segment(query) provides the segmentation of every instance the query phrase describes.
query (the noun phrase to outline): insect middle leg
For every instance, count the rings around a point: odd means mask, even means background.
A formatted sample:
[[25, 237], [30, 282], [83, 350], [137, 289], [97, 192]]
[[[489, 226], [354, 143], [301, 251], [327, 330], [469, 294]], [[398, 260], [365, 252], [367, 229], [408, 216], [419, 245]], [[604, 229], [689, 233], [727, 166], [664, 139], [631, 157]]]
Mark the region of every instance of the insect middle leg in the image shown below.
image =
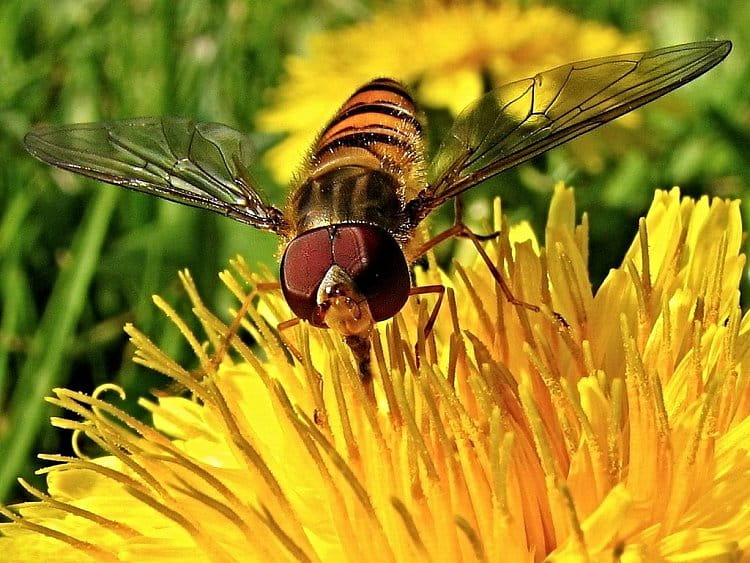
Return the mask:
[[[432, 293], [438, 294], [437, 300], [428, 318], [423, 330], [423, 341], [426, 343], [431, 333], [437, 318], [443, 299], [445, 292], [445, 286], [438, 284], [433, 285], [412, 287], [409, 292], [409, 296], [422, 295]], [[419, 367], [420, 361], [420, 352], [419, 348], [420, 340], [418, 337], [415, 346], [415, 358], [417, 367]]]
[[[222, 340], [221, 345], [211, 361], [213, 369], [217, 369], [228, 349], [252, 303], [253, 299], [261, 292], [282, 290], [279, 282], [264, 282], [257, 284], [253, 290], [243, 300], [242, 304]], [[300, 324], [300, 319], [295, 317], [277, 324], [276, 328], [280, 339], [289, 352], [299, 362], [304, 365], [304, 357], [292, 340], [286, 336], [286, 331]], [[314, 376], [318, 386], [314, 393], [316, 406], [314, 416], [317, 423], [325, 426], [325, 406], [322, 399], [322, 375], [312, 367]]]

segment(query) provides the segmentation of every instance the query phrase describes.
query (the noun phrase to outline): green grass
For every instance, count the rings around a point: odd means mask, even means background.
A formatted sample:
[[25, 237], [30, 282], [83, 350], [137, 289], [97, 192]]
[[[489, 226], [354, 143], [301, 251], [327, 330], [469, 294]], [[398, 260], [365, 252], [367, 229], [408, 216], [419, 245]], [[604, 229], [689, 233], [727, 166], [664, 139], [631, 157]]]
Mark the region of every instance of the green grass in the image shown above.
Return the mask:
[[[126, 387], [130, 400], [164, 383], [134, 365], [121, 325], [131, 320], [171, 355], [190, 366], [195, 363], [178, 334], [152, 306], [151, 295], [158, 292], [183, 313], [188, 306], [177, 285], [177, 269], [189, 267], [203, 293], [218, 312], [232, 302], [216, 276], [230, 257], [242, 252], [250, 262], [263, 262], [274, 268], [275, 238], [206, 213], [81, 179], [38, 163], [22, 150], [22, 137], [32, 124], [43, 121], [65, 123], [144, 115], [180, 115], [221, 122], [249, 132], [269, 87], [280, 81], [284, 55], [304, 51], [305, 39], [311, 32], [368, 15], [368, 1], [317, 2], [300, 0], [233, 2], [138, 0], [119, 2], [67, 0], [54, 5], [40, 0], [5, 0], [0, 8], [0, 234], [0, 498], [18, 498], [14, 477], [29, 474], [38, 466], [33, 453], [69, 451], [69, 435], [58, 436], [46, 423], [53, 410], [42, 400], [54, 385], [89, 391], [102, 382], [115, 381]], [[497, 182], [507, 211], [542, 225], [552, 180], [561, 178], [576, 186], [579, 207], [592, 212], [592, 265], [599, 280], [619, 260], [654, 189], [679, 184], [685, 193], [743, 197], [750, 177], [749, 84], [750, 12], [746, 2], [661, 4], [623, 0], [617, 3], [570, 0], [566, 5], [579, 14], [650, 34], [655, 46], [713, 37], [733, 39], [736, 47], [729, 60], [680, 94], [684, 110], [678, 117], [657, 107], [645, 114], [646, 143], [607, 159], [604, 170], [588, 174], [572, 164], [565, 151], [555, 152]], [[274, 201], [283, 202], [284, 193], [260, 166], [253, 172]], [[472, 197], [487, 197], [489, 190], [478, 190]]]

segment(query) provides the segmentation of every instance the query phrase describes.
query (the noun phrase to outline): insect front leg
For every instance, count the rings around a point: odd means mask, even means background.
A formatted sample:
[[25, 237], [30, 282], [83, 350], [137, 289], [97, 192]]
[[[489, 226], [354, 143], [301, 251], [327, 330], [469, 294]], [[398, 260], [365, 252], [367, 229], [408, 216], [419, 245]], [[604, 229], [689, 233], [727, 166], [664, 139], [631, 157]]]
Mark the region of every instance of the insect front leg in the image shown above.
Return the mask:
[[[328, 427], [327, 414], [323, 397], [323, 377], [310, 363], [309, 366], [312, 371], [312, 375], [315, 379], [311, 383], [311, 387], [315, 406], [313, 412], [313, 420], [319, 426]], [[301, 365], [305, 365], [304, 359], [303, 355], [293, 342], [286, 335], [285, 331], [299, 325], [301, 319], [294, 317], [278, 324], [277, 329], [279, 336], [284, 344], [292, 355]]]
[[252, 304], [253, 299], [261, 292], [281, 290], [281, 285], [277, 282], [262, 282], [255, 285], [254, 289], [246, 295], [242, 302], [241, 307], [234, 317], [232, 322], [223, 336], [219, 347], [217, 351], [211, 359], [211, 367], [214, 372], [221, 363], [238, 331], [242, 321]]
[[[276, 329], [280, 339], [289, 352], [301, 365], [305, 365], [304, 357], [302, 353], [291, 339], [287, 335], [287, 330], [300, 325], [301, 319], [297, 317], [293, 317], [276, 325]], [[316, 379], [322, 388], [322, 375], [312, 367]], [[270, 283], [266, 285], [274, 285]]]

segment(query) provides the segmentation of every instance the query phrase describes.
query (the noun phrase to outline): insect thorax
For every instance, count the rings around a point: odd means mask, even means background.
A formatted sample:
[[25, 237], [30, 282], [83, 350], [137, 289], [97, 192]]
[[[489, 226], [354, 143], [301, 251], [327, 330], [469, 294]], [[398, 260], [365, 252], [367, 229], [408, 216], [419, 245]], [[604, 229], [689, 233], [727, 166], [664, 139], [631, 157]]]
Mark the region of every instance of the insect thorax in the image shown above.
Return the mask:
[[287, 210], [297, 233], [323, 226], [342, 223], [363, 223], [374, 224], [394, 234], [399, 231], [403, 218], [403, 204], [402, 189], [394, 176], [381, 170], [357, 165], [348, 165], [328, 170], [324, 174], [310, 176], [293, 194]]

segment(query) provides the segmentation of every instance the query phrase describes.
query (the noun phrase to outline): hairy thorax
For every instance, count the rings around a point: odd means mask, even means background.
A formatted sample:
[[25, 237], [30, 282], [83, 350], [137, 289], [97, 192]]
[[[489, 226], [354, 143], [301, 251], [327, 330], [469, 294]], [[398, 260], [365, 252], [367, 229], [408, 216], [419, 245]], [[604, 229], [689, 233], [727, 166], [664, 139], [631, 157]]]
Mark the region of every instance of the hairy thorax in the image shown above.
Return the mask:
[[297, 233], [323, 226], [342, 223], [364, 223], [377, 225], [398, 236], [402, 221], [403, 211], [403, 195], [397, 180], [392, 175], [377, 169], [354, 165], [331, 169], [321, 174], [309, 177], [294, 193], [288, 208], [291, 212], [291, 222]]

